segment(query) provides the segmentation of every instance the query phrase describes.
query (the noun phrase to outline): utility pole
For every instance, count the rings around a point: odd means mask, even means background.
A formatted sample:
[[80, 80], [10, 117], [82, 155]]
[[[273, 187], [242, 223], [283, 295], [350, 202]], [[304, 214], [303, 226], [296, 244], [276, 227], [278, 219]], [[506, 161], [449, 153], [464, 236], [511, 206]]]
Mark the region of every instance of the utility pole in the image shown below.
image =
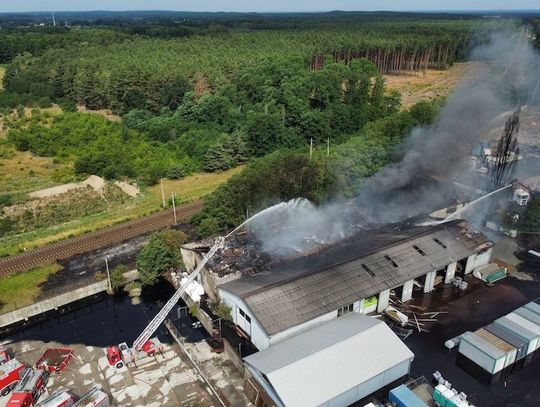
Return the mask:
[[310, 138], [310, 159], [312, 158], [313, 148], [313, 138]]
[[113, 293], [111, 282], [109, 266], [108, 261], [108, 256], [105, 257], [105, 262], [107, 275], [109, 291], [109, 293]]
[[56, 23], [54, 13], [52, 13], [53, 26], [56, 26]]
[[329, 156], [330, 152], [330, 141], [328, 137], [327, 142], [327, 156]]
[[176, 211], [175, 200], [174, 191], [171, 195], [173, 208], [174, 220], [175, 225], [177, 225], [177, 216]]
[[164, 209], [166, 207], [165, 196], [163, 181], [163, 178], [160, 179], [161, 186], [162, 200], [162, 205]]

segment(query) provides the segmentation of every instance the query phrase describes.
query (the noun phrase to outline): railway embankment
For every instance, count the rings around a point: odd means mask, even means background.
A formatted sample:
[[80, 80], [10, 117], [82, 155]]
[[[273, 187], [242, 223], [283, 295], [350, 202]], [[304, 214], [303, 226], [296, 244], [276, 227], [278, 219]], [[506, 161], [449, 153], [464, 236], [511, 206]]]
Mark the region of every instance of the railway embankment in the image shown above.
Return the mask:
[[[0, 315], [0, 328], [13, 324], [62, 307], [79, 300], [107, 291], [108, 287], [108, 281], [104, 280], [78, 288], [62, 294], [40, 301], [34, 303]], [[135, 280], [139, 274], [136, 269], [123, 274], [127, 282]]]

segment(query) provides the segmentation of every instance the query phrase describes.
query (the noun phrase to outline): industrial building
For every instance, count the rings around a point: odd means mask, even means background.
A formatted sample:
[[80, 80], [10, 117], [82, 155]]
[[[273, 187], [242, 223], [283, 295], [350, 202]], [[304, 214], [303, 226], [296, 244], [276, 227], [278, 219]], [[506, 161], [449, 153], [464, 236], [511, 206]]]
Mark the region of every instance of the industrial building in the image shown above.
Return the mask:
[[414, 355], [386, 324], [380, 320], [355, 313], [350, 314], [313, 328], [269, 348], [244, 358], [245, 365], [258, 383], [273, 400], [277, 406], [298, 407], [323, 406], [328, 407], [348, 406], [408, 374]]
[[403, 303], [411, 299], [416, 285], [424, 292], [431, 292], [436, 284], [448, 284], [458, 275], [464, 276], [489, 263], [493, 245], [481, 234], [475, 231], [465, 221], [458, 220], [431, 226], [406, 226], [399, 228], [391, 227], [366, 232], [312, 254], [273, 264], [270, 269], [252, 274], [245, 273], [232, 280], [218, 286], [219, 297], [231, 307], [233, 321], [245, 334], [258, 349], [262, 350], [309, 329], [353, 311], [364, 314], [383, 311], [388, 307], [390, 292], [393, 289]]

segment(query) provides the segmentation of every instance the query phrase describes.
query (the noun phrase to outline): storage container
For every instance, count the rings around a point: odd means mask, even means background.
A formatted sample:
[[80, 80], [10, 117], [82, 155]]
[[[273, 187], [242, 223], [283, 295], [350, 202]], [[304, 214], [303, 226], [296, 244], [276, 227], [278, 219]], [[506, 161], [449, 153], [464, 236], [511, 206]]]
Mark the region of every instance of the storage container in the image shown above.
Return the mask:
[[473, 333], [467, 333], [462, 337], [458, 352], [492, 375], [502, 370], [505, 366], [507, 357], [506, 353], [502, 351], [477, 335]]
[[517, 351], [515, 347], [496, 336], [491, 333], [485, 329], [482, 328], [474, 332], [475, 334], [484, 340], [505, 353], [506, 355], [505, 367], [512, 365], [516, 360]]
[[534, 302], [531, 302], [527, 304], [523, 307], [537, 314], [538, 315], [540, 315], [540, 305]]
[[510, 344], [516, 348], [516, 361], [520, 360], [526, 356], [528, 352], [529, 342], [523, 338], [514, 333], [510, 330], [497, 323], [493, 323], [484, 327], [485, 330], [498, 337]]
[[525, 327], [513, 321], [506, 317], [501, 317], [493, 323], [507, 329], [520, 337], [524, 340], [528, 342], [527, 355], [531, 354], [538, 348], [539, 344], [539, 339], [538, 335]]
[[449, 399], [453, 397], [454, 397], [455, 393], [450, 389], [443, 384], [440, 384], [435, 387], [433, 394], [433, 398], [437, 405], [441, 407], [448, 407]]
[[478, 268], [474, 270], [473, 275], [478, 278], [488, 283], [493, 283], [507, 276], [507, 269], [496, 264], [492, 263]]
[[395, 403], [396, 407], [428, 407], [426, 403], [413, 393], [409, 388], [403, 384], [391, 390], [389, 394], [389, 402]]
[[537, 350], [540, 345], [539, 336], [540, 338], [540, 326], [526, 318], [518, 314], [515, 311], [505, 316], [511, 321], [515, 322], [535, 334], [537, 338]]
[[523, 317], [537, 325], [540, 329], [540, 315], [539, 315], [532, 311], [524, 307], [522, 307], [515, 310], [514, 313]]

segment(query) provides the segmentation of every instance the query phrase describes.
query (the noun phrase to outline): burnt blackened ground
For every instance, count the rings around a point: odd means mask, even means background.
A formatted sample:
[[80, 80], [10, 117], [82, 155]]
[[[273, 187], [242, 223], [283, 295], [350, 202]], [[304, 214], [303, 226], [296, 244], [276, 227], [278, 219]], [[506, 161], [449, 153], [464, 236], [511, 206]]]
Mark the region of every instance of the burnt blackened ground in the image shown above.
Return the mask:
[[540, 271], [536, 265], [526, 263], [521, 266], [520, 271], [530, 273], [533, 278], [529, 282], [510, 277], [496, 283], [491, 287], [482, 283], [465, 295], [459, 296], [446, 302], [442, 303], [443, 290], [439, 289], [414, 301], [427, 305], [429, 311], [443, 309], [449, 313], [437, 315], [438, 321], [430, 327], [431, 333], [419, 333], [415, 331], [405, 342], [416, 355], [411, 372], [411, 377], [425, 376], [429, 379], [436, 370], [440, 371], [445, 379], [451, 382], [454, 388], [467, 394], [468, 400], [477, 406], [491, 406], [495, 407], [512, 406], [538, 406], [540, 398], [540, 358], [536, 357], [526, 366], [512, 373], [507, 377], [488, 386], [455, 365], [457, 349], [450, 351], [444, 346], [444, 342], [467, 331], [473, 331], [486, 325], [530, 301], [536, 299], [540, 294]]
[[[40, 287], [41, 290], [39, 300], [45, 299], [57, 295], [97, 282], [98, 278], [97, 273], [106, 273], [105, 258], [108, 257], [109, 268], [112, 270], [119, 265], [124, 265], [131, 269], [135, 269], [136, 265], [136, 259], [142, 247], [149, 240], [149, 233], [126, 241], [110, 247], [74, 256], [68, 259], [59, 261], [63, 269], [52, 275]], [[189, 239], [195, 238], [195, 232], [192, 226], [185, 224], [180, 224], [174, 228], [181, 230], [187, 234]]]

